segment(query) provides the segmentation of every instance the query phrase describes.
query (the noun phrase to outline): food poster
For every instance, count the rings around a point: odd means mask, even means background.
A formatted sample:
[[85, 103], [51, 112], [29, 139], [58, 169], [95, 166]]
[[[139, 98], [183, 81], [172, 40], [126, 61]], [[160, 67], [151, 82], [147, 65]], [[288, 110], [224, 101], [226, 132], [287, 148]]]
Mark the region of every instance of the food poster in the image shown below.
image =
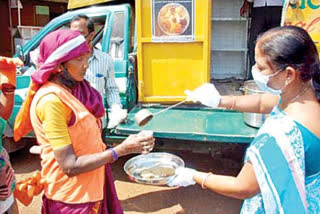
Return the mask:
[[194, 40], [194, 0], [152, 0], [152, 41], [157, 42], [186, 42]]

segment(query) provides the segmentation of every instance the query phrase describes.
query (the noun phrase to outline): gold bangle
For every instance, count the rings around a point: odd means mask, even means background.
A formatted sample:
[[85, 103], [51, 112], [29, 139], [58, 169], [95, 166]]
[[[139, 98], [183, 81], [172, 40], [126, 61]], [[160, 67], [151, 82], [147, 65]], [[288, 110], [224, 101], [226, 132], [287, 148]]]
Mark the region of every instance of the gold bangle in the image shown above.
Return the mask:
[[202, 189], [206, 189], [206, 188], [205, 184], [207, 180], [210, 175], [214, 175], [210, 172], [208, 173], [207, 173], [206, 177], [204, 179], [201, 184]]

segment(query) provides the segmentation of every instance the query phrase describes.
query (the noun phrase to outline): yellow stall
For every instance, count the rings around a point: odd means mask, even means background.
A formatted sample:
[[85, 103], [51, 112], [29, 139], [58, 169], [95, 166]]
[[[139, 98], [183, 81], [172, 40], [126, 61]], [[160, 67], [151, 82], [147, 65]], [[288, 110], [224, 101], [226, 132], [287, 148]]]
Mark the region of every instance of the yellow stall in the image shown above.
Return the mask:
[[164, 103], [177, 102], [185, 99], [184, 89], [193, 89], [202, 84], [210, 81], [210, 59], [211, 23], [210, 19], [211, 13], [211, 0], [203, 0], [199, 1], [193, 0], [178, 0], [172, 1], [154, 0], [150, 1], [142, 0], [136, 0], [136, 7], [137, 38], [138, 70], [138, 101], [144, 103], [151, 102]]
[[[154, 136], [162, 138], [205, 142], [209, 143], [182, 143], [183, 145], [162, 142], [163, 147], [169, 148], [202, 151], [214, 151], [215, 145], [208, 142], [249, 143], [256, 134], [257, 129], [247, 126], [243, 121], [243, 116], [241, 112], [232, 111], [224, 109], [213, 109], [191, 103], [163, 111], [166, 108], [185, 99], [184, 91], [188, 89], [192, 90], [201, 85], [208, 82], [212, 79], [224, 81], [216, 85], [220, 91], [219, 85], [223, 87], [224, 92], [239, 93], [235, 92], [233, 82], [224, 82], [231, 78], [243, 80], [247, 77], [247, 32], [249, 19], [240, 17], [239, 10], [244, 0], [175, 0], [125, 0], [130, 3], [130, 15], [117, 16], [116, 8], [127, 7], [127, 4], [117, 6], [121, 1], [115, 1], [103, 0], [107, 6], [100, 6], [100, 0], [95, 0], [94, 7], [87, 10], [106, 10], [109, 15], [106, 19], [106, 37], [111, 36], [110, 29], [120, 32], [120, 25], [113, 25], [112, 23], [119, 23], [115, 17], [123, 17], [127, 26], [124, 30], [130, 37], [124, 37], [124, 42], [128, 47], [128, 51], [123, 51], [124, 55], [122, 60], [126, 62], [129, 67], [119, 66], [119, 59], [115, 57], [114, 62], [116, 81], [122, 78], [127, 80], [126, 88], [123, 98], [127, 98], [135, 101], [134, 106], [127, 105], [129, 112], [126, 123], [121, 124], [104, 137], [109, 140], [113, 140], [120, 136], [136, 133], [143, 129], [154, 131]], [[145, 108], [155, 116], [149, 123], [141, 128], [135, 121], [135, 114]], [[76, 12], [78, 7], [91, 6], [92, 3], [69, 0], [69, 8]], [[135, 41], [133, 48], [129, 47], [128, 40]], [[136, 23], [134, 27], [128, 23]], [[130, 83], [133, 78], [134, 84]]]

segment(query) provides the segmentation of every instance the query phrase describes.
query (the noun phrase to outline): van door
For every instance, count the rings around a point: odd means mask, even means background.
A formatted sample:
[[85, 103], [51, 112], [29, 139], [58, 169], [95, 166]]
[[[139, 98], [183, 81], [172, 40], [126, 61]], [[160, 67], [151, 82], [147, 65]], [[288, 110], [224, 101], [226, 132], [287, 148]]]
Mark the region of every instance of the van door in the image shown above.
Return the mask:
[[114, 70], [115, 78], [116, 83], [119, 89], [121, 101], [123, 108], [128, 110], [132, 109], [136, 102], [136, 91], [134, 77], [134, 71], [133, 64], [129, 62], [129, 53], [131, 53], [133, 46], [131, 38], [133, 38], [134, 30], [133, 26], [131, 24], [133, 21], [134, 17], [132, 16], [132, 12], [129, 5], [123, 5], [122, 9], [114, 9], [110, 14], [103, 39], [102, 51], [108, 53], [113, 59]]

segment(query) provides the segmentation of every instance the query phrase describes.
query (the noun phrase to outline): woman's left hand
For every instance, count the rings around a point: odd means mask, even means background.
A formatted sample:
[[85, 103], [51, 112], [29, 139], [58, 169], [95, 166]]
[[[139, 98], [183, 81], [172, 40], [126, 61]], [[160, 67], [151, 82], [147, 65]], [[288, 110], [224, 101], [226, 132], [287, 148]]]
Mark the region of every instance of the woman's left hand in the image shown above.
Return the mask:
[[180, 167], [175, 170], [176, 176], [173, 180], [168, 183], [168, 186], [172, 187], [176, 186], [181, 187], [185, 187], [196, 184], [196, 182], [193, 178], [197, 171], [193, 169], [184, 167]]
[[137, 134], [129, 135], [121, 144], [114, 148], [119, 156], [122, 156], [134, 153], [146, 153], [150, 152], [153, 148], [155, 143], [155, 138], [154, 140], [153, 134], [140, 132], [141, 133]]

